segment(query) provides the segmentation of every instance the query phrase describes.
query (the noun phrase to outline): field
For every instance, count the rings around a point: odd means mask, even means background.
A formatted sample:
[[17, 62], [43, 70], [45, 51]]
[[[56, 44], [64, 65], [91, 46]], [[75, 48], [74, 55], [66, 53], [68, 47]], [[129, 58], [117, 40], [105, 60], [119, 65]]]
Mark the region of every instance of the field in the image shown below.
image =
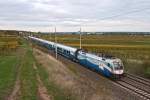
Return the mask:
[[[6, 36], [2, 35], [0, 41], [4, 48], [0, 50], [1, 54], [0, 55], [0, 100], [59, 100], [105, 100], [103, 99], [112, 100], [117, 100], [132, 99], [136, 97], [124, 90], [119, 88], [111, 83], [107, 78], [105, 78], [98, 74], [66, 59], [58, 55], [58, 61], [47, 53], [45, 53], [49, 51], [41, 52], [45, 50], [45, 49], [34, 45], [28, 42], [24, 39], [18, 36]], [[111, 44], [107, 42], [108, 43], [102, 44], [94, 43], [96, 44], [89, 43], [87, 44], [83, 43], [83, 48], [84, 48], [92, 52], [103, 52], [112, 54], [123, 59], [124, 63], [128, 59], [127, 63], [125, 66], [126, 70], [132, 71], [137, 73], [138, 69], [134, 70], [134, 67], [139, 68], [139, 75], [148, 75], [150, 74], [145, 74], [146, 66], [142, 73], [141, 68], [146, 63], [149, 67], [149, 62], [145, 63], [146, 60], [149, 60], [149, 46], [145, 44], [139, 45], [138, 44], [134, 45], [129, 45], [125, 44], [123, 45], [115, 44]], [[69, 45], [78, 47], [79, 40], [77, 35], [58, 35], [58, 42]], [[99, 42], [103, 39], [98, 36], [90, 36], [95, 42]], [[142, 49], [147, 57], [141, 56], [144, 60], [141, 60], [140, 55], [138, 58], [137, 53], [139, 56]], [[133, 66], [127, 65], [127, 64], [134, 63], [140, 66]], [[50, 40], [50, 36], [44, 36], [43, 34], [43, 38]], [[90, 40], [88, 36], [83, 36], [83, 38], [87, 38]], [[12, 45], [15, 45], [15, 48], [11, 48]], [[130, 56], [134, 54], [137, 57]], [[146, 42], [150, 40], [148, 38]], [[134, 50], [136, 47], [136, 53]], [[137, 60], [141, 64], [137, 63]], [[105, 39], [102, 41], [106, 42]], [[11, 44], [9, 47], [8, 44]], [[83, 39], [83, 41], [87, 39]], [[105, 38], [105, 36], [102, 37]], [[11, 43], [16, 43], [12, 44]]]
[[[0, 100], [47, 100], [51, 99], [58, 100], [66, 100], [68, 97], [69, 93], [70, 92], [64, 93], [64, 90], [62, 89], [57, 85], [51, 81], [47, 80], [49, 76], [47, 71], [37, 62], [40, 62], [36, 60], [33, 54], [33, 50], [32, 45], [22, 38], [21, 38], [17, 36], [6, 36], [4, 35], [0, 37], [1, 48], [0, 53], [1, 51], [0, 58]], [[72, 98], [73, 100], [73, 97], [69, 96], [69, 98]], [[16, 47], [14, 48], [10, 47], [12, 46]]]
[[[32, 97], [32, 99], [37, 96], [34, 96], [36, 90], [35, 89], [36, 86], [35, 83], [36, 80], [30, 80], [35, 78], [34, 74], [35, 72], [31, 69], [33, 69], [32, 64], [33, 59], [32, 55], [30, 55], [31, 50], [29, 48], [22, 39], [16, 36], [1, 36], [0, 38], [1, 48], [0, 53], [1, 51], [0, 58], [0, 98], [1, 100], [8, 99], [8, 100], [17, 99], [24, 100]], [[32, 89], [32, 92], [28, 92], [30, 91], [27, 89]], [[18, 88], [20, 92], [19, 94], [18, 92]], [[27, 73], [30, 75], [28, 75], [24, 74]], [[30, 72], [31, 74], [29, 74]], [[17, 95], [19, 96], [16, 96]]]
[[6, 55], [10, 53], [11, 51], [15, 51], [18, 46], [19, 46], [20, 42], [19, 37], [15, 36], [0, 36], [0, 55]]
[[[99, 53], [103, 53], [115, 56], [123, 60], [123, 61], [125, 68], [126, 71], [132, 73], [145, 77], [150, 78], [150, 36], [138, 35], [82, 35], [82, 48], [87, 51], [90, 52]], [[57, 39], [58, 43], [59, 43], [75, 47], [79, 47], [79, 35], [69, 34], [62, 34], [64, 35], [59, 34], [57, 35]], [[52, 41], [55, 41], [55, 36], [56, 35], [52, 34], [50, 35], [43, 35], [42, 38]]]

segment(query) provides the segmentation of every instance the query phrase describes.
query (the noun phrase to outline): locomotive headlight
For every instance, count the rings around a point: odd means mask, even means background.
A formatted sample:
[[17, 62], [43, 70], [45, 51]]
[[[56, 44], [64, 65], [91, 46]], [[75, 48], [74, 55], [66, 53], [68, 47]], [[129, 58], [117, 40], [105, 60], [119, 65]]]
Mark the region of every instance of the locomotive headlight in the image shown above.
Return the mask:
[[123, 74], [123, 70], [116, 70], [115, 69], [114, 74]]

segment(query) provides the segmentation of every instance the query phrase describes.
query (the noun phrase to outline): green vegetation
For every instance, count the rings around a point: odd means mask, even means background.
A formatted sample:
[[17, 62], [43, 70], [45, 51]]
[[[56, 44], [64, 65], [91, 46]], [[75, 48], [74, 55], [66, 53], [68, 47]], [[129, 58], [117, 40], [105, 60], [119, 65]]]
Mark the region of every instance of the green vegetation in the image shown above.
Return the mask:
[[36, 72], [34, 68], [33, 69], [34, 58], [33, 60], [32, 50], [29, 48], [27, 48], [27, 50], [25, 54], [24, 58], [22, 62], [20, 77], [21, 85], [21, 100], [36, 100], [37, 98], [37, 87]]
[[[145, 77], [150, 78], [150, 40], [150, 36], [138, 35], [82, 35], [82, 48], [89, 51], [89, 52], [100, 53], [104, 53], [112, 55], [117, 57], [123, 60], [125, 68], [126, 71], [131, 73], [139, 75]], [[64, 35], [58, 34], [57, 36], [58, 42], [64, 44], [76, 47], [79, 47], [79, 35], [73, 34], [62, 34]], [[52, 41], [54, 41], [54, 39], [55, 35], [53, 34], [51, 35], [43, 35], [42, 38]]]
[[[1, 36], [0, 39], [0, 43], [2, 44], [3, 42], [3, 49], [1, 45], [0, 54], [0, 100], [2, 100], [10, 95], [13, 90], [15, 85], [15, 81], [17, 81], [17, 77], [19, 77], [20, 83], [20, 90], [19, 90], [21, 94], [18, 96], [19, 100], [37, 100], [37, 87], [36, 72], [33, 68], [34, 58], [32, 54], [32, 51], [30, 47], [26, 41], [16, 36]], [[17, 44], [12, 44], [15, 42]], [[11, 48], [13, 46], [16, 48]]]
[[[27, 41], [16, 36], [1, 36], [0, 39], [0, 43], [4, 45], [2, 46], [5, 47], [0, 50], [1, 54], [0, 55], [0, 100], [4, 100], [2, 99], [9, 97], [12, 92], [14, 88], [16, 82], [18, 78], [20, 82], [19, 83], [21, 84], [18, 84], [20, 88], [19, 89], [19, 95], [17, 95], [17, 98], [20, 100], [37, 100], [39, 96], [38, 93], [38, 83], [37, 79], [36, 74], [40, 74], [39, 75], [43, 83], [46, 87], [50, 96], [51, 94], [54, 99], [55, 100], [66, 100], [71, 98], [72, 100], [72, 96], [71, 96], [53, 82], [54, 81], [49, 80], [49, 76], [46, 69], [39, 64], [38, 63], [34, 57], [33, 54], [32, 49], [30, 45]], [[15, 41], [16, 45], [15, 49], [12, 49], [9, 47], [12, 46]], [[34, 64], [38, 65], [37, 66], [37, 70], [33, 68]], [[8, 46], [9, 42], [10, 44], [10, 46]]]
[[9, 37], [4, 34], [2, 35], [1, 33], [0, 38], [0, 100], [2, 100], [7, 97], [9, 96], [12, 91], [15, 84], [15, 83], [17, 76], [18, 70], [20, 66], [20, 61], [21, 57], [20, 54], [20, 50], [16, 48], [18, 47], [16, 46], [19, 46], [19, 42], [18, 44], [19, 38], [14, 36], [9, 36]]
[[[49, 94], [56, 100], [66, 100], [70, 98], [72, 98], [66, 94], [68, 93], [64, 93], [64, 90], [62, 89], [53, 82], [49, 80], [48, 79], [49, 76], [47, 72], [44, 68], [37, 64], [38, 71], [33, 68], [34, 64], [38, 63], [35, 59], [32, 53], [32, 49], [31, 47], [26, 40], [20, 38], [16, 36], [1, 36], [0, 38], [1, 48], [0, 53], [1, 51], [0, 60], [0, 99], [3, 99], [10, 95], [15, 85], [15, 81], [17, 81], [17, 76], [19, 77], [20, 83], [20, 87], [19, 91], [20, 93], [17, 98], [20, 100], [37, 100], [38, 98], [38, 83], [36, 75], [38, 73], [47, 89]], [[13, 49], [12, 50], [11, 46], [15, 45], [15, 48]], [[17, 43], [15, 44], [12, 43]]]
[[16, 55], [12, 56], [0, 56], [0, 100], [1, 100], [8, 95], [9, 95], [9, 94], [11, 91], [14, 85], [16, 77], [16, 72], [18, 65], [17, 67], [18, 60], [16, 56]]

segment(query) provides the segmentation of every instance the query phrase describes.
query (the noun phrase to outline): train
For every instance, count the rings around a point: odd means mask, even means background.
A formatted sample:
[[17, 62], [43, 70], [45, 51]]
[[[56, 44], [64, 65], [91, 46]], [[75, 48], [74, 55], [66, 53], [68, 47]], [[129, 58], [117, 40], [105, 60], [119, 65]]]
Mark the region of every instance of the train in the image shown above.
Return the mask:
[[63, 56], [67, 58], [84, 66], [85, 67], [95, 71], [98, 73], [99, 73], [106, 77], [114, 79], [120, 79], [124, 74], [124, 67], [123, 62], [119, 58], [112, 56], [105, 56], [104, 54], [98, 55], [91, 53], [88, 52], [83, 50], [84, 49], [80, 49], [73, 47], [67, 46], [62, 44], [49, 41], [39, 38], [31, 36], [28, 36], [28, 37], [31, 42], [43, 47], [44, 47], [49, 50], [51, 50], [58, 53], [58, 54]]

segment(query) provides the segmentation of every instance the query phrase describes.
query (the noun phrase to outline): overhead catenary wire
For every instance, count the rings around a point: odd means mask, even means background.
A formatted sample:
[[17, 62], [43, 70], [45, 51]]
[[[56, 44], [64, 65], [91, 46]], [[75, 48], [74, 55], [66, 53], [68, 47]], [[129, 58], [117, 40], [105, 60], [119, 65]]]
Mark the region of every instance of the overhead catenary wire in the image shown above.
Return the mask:
[[[102, 21], [109, 20], [120, 17], [125, 15], [126, 16], [130, 14], [134, 14], [140, 12], [146, 11], [150, 10], [150, 7], [149, 6], [141, 9], [136, 9], [125, 12], [118, 13], [111, 16], [105, 16], [107, 17], [98, 18], [96, 21], [95, 19], [96, 23], [98, 21]], [[83, 23], [84, 25], [88, 25], [90, 23], [85, 23], [87, 22]], [[119, 25], [114, 25], [117, 26], [121, 26]]]
[[145, 7], [147, 8], [137, 9], [126, 12], [114, 15], [106, 17], [101, 18], [98, 20], [103, 20], [110, 19], [118, 17], [125, 15], [136, 13], [141, 12], [145, 10], [150, 10], [150, 7]]

